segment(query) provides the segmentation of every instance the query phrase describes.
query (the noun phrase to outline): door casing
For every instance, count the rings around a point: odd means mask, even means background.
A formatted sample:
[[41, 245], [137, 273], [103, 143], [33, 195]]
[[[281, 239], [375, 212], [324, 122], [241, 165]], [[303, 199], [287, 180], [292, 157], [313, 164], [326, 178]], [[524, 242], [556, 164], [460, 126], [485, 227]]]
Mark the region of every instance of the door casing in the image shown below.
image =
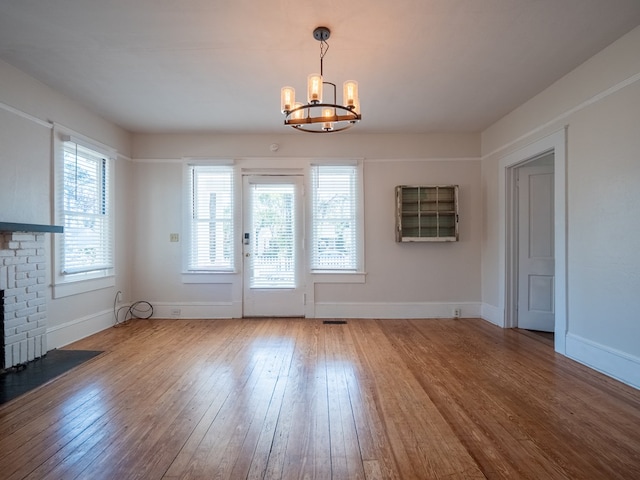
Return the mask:
[[515, 169], [520, 165], [530, 160], [551, 152], [554, 154], [554, 229], [555, 277], [554, 293], [555, 303], [555, 351], [564, 355], [566, 351], [567, 317], [567, 252], [566, 211], [567, 207], [566, 188], [566, 128], [563, 128], [499, 159], [498, 176], [499, 227], [498, 286], [498, 311], [502, 318], [496, 318], [496, 323], [505, 328], [515, 328], [515, 311], [517, 288], [517, 273], [513, 256], [516, 249], [513, 232], [514, 226], [513, 210], [515, 203], [513, 198]]

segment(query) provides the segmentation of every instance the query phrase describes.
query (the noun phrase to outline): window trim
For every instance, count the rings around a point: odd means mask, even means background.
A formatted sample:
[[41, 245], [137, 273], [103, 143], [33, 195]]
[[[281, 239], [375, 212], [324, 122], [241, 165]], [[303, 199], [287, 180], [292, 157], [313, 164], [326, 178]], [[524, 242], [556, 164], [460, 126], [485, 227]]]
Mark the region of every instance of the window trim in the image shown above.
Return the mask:
[[[313, 279], [314, 283], [364, 283], [366, 278], [365, 261], [364, 230], [364, 180], [363, 161], [359, 159], [318, 159], [310, 162], [308, 172], [308, 189], [311, 197], [308, 202], [307, 210], [309, 220], [308, 243], [307, 247], [308, 255], [308, 270]], [[335, 270], [317, 269], [312, 268], [314, 218], [313, 191], [313, 168], [317, 166], [352, 166], [356, 167], [357, 180], [356, 185], [356, 203], [355, 207], [356, 225], [356, 269]]]
[[[183, 162], [183, 227], [182, 236], [183, 240], [182, 251], [182, 260], [181, 283], [186, 284], [227, 284], [232, 283], [232, 276], [238, 274], [238, 255], [237, 240], [240, 236], [241, 222], [238, 221], [238, 210], [240, 206], [238, 175], [234, 160], [228, 159], [215, 159], [184, 157]], [[191, 253], [192, 231], [192, 223], [193, 215], [192, 211], [193, 199], [191, 173], [193, 167], [208, 167], [206, 166], [230, 167], [233, 187], [233, 214], [233, 235], [234, 249], [231, 269], [189, 269], [189, 258]]]
[[54, 124], [53, 135], [53, 150], [54, 164], [53, 169], [54, 223], [64, 225], [64, 143], [70, 141], [100, 154], [106, 161], [106, 173], [108, 177], [107, 205], [110, 242], [111, 246], [112, 264], [108, 267], [90, 271], [62, 273], [63, 261], [64, 235], [53, 235], [52, 276], [52, 292], [53, 298], [60, 298], [115, 286], [116, 265], [115, 222], [116, 213], [115, 208], [115, 161], [117, 157], [117, 151], [110, 147], [60, 125]]

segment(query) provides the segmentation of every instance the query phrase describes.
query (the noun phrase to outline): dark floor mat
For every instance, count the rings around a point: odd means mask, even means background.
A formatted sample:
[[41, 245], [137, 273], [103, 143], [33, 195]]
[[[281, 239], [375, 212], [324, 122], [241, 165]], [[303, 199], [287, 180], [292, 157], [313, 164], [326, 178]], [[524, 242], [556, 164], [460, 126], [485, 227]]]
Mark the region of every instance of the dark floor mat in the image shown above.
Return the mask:
[[26, 364], [24, 368], [10, 370], [4, 373], [0, 374], [0, 404], [5, 403], [35, 388], [68, 371], [86, 361], [102, 353], [101, 351], [73, 350], [50, 350], [45, 356]]

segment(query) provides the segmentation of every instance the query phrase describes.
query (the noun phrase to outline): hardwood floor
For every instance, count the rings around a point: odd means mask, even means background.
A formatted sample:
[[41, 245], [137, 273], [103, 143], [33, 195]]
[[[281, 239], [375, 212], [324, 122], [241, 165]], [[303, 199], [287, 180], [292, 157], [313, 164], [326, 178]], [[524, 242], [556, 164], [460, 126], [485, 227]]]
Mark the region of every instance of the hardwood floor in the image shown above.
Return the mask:
[[515, 330], [502, 330], [480, 320], [348, 320], [347, 325], [324, 325], [321, 320], [287, 319], [249, 319], [241, 320], [135, 320], [126, 327], [110, 329], [69, 346], [74, 349], [105, 350], [103, 354], [50, 383], [0, 407], [0, 479], [156, 479], [211, 478], [480, 479], [640, 479], [640, 392], [554, 353], [549, 344]]

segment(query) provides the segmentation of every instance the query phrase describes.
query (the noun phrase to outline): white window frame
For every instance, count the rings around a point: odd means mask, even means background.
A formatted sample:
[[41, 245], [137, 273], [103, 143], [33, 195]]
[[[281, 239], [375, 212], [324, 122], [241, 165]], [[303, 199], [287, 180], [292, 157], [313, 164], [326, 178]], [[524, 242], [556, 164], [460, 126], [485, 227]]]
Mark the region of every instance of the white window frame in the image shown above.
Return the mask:
[[[363, 162], [359, 160], [315, 160], [310, 163], [309, 170], [309, 188], [310, 196], [308, 203], [308, 212], [310, 220], [309, 241], [308, 249], [309, 255], [309, 270], [314, 283], [361, 283], [365, 282], [364, 241], [364, 193]], [[356, 200], [355, 211], [356, 256], [354, 269], [326, 269], [314, 268], [312, 258], [315, 247], [314, 229], [315, 225], [314, 210], [314, 168], [323, 167], [347, 166], [354, 167], [356, 172], [357, 178], [355, 189]]]
[[[238, 220], [238, 213], [241, 207], [239, 195], [241, 191], [238, 184], [238, 176], [233, 160], [185, 159], [183, 163], [183, 195], [184, 201], [183, 216], [184, 220], [183, 229], [183, 252], [182, 283], [229, 283], [231, 275], [238, 274], [238, 263], [239, 247], [237, 241], [241, 224]], [[193, 169], [201, 167], [220, 167], [229, 169], [233, 191], [232, 196], [232, 240], [233, 250], [231, 263], [228, 267], [218, 268], [205, 266], [201, 267], [191, 265], [192, 241], [193, 243], [194, 214]]]
[[52, 267], [53, 298], [59, 298], [115, 286], [115, 261], [116, 257], [115, 248], [115, 170], [114, 165], [117, 154], [116, 150], [73, 131], [56, 125], [54, 129], [54, 139], [53, 143], [54, 153], [54, 224], [65, 226], [64, 197], [64, 154], [65, 142], [72, 142], [83, 148], [91, 150], [104, 159], [106, 180], [102, 179], [97, 180], [103, 185], [106, 181], [107, 190], [103, 191], [101, 185], [99, 188], [106, 198], [105, 212], [107, 229], [105, 241], [105, 248], [110, 249], [110, 262], [104, 266], [94, 269], [65, 271], [64, 254], [65, 236], [68, 232], [53, 236], [54, 252], [52, 260]]

